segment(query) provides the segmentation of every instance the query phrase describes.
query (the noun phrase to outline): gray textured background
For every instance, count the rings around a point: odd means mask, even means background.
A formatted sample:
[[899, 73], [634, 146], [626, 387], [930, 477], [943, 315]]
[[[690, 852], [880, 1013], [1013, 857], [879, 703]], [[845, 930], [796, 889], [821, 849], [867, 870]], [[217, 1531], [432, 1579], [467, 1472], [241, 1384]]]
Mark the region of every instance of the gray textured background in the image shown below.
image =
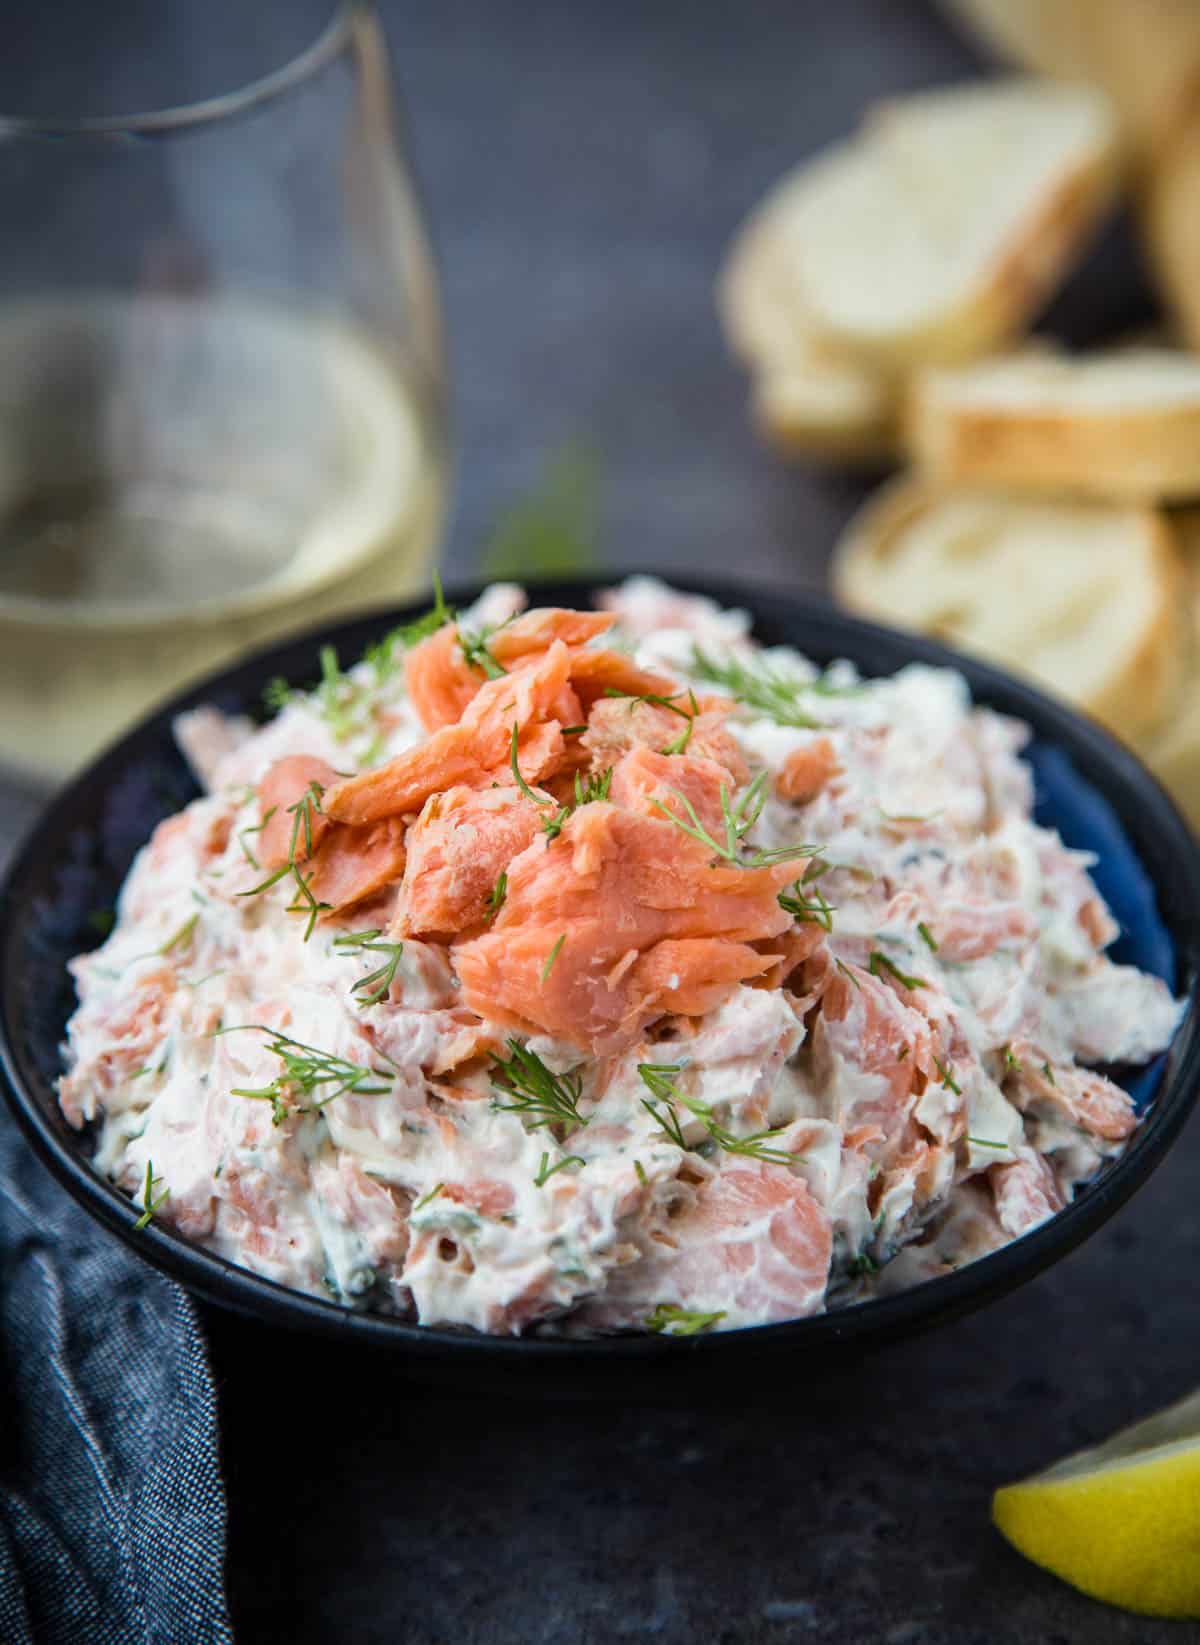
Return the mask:
[[[754, 1387], [731, 1385], [722, 1407], [693, 1409], [685, 1385], [670, 1409], [550, 1407], [444, 1395], [403, 1382], [395, 1365], [212, 1317], [232, 1511], [231, 1592], [242, 1640], [424, 1645], [608, 1645], [641, 1638], [669, 1645], [1117, 1645], [1182, 1641], [1192, 1630], [1125, 1617], [1091, 1604], [1017, 1558], [988, 1526], [991, 1489], [1187, 1391], [1200, 1367], [1200, 1215], [1194, 1190], [1200, 1135], [1193, 1125], [1164, 1169], [1114, 1223], [1051, 1273], [987, 1312], [825, 1381], [764, 1402]], [[802, 155], [845, 130], [868, 99], [978, 70], [970, 52], [917, 0], [589, 3], [510, 0], [383, 1], [443, 270], [458, 425], [458, 492], [446, 561], [455, 575], [469, 572], [489, 524], [569, 437], [584, 437], [603, 455], [606, 555], [650, 567], [707, 567], [820, 586], [830, 542], [861, 492], [860, 483], [781, 466], [754, 443], [743, 415], [745, 384], [723, 351], [710, 296], [723, 245], [762, 189]], [[1147, 297], [1127, 234], [1110, 232], [1054, 310], [1057, 327], [1084, 340], [1141, 320]], [[36, 797], [9, 790], [5, 834], [27, 817]]]

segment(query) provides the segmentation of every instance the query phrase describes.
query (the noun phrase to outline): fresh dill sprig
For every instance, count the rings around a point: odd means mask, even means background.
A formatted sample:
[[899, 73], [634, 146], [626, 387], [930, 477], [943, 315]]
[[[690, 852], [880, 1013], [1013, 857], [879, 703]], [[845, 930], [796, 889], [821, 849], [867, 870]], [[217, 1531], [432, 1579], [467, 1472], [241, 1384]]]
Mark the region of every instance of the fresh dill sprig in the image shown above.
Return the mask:
[[1005, 1151], [1010, 1151], [1010, 1145], [1005, 1142], [979, 1138], [969, 1134], [966, 1140], [975, 1146]]
[[709, 848], [717, 858], [739, 867], [754, 868], [817, 855], [821, 847], [807, 844], [756, 851], [744, 858], [739, 849], [746, 835], [759, 818], [766, 798], [765, 787], [767, 774], [764, 770], [748, 786], [736, 803], [731, 803], [728, 789], [722, 783], [720, 793], [725, 833], [724, 841], [718, 841], [701, 821], [691, 801], [678, 789], [668, 785], [666, 790], [682, 805], [685, 815], [682, 819], [660, 800], [652, 797], [651, 804], [679, 829]]
[[564, 931], [556, 940], [545, 961], [540, 974], [540, 986], [544, 986], [559, 955], [565, 943], [567, 935]]
[[505, 677], [507, 672], [494, 657], [487, 643], [493, 630], [486, 628], [478, 633], [463, 629], [460, 624], [458, 638], [463, 657], [468, 666], [481, 669], [489, 680]]
[[273, 712], [278, 712], [302, 694], [291, 687], [287, 680], [279, 676], [274, 676], [267, 681], [262, 692], [262, 699], [265, 707]]
[[837, 968], [850, 982], [857, 990], [861, 991], [861, 984], [852, 970], [839, 958], [835, 957], [835, 964]]
[[585, 1166], [586, 1162], [581, 1156], [566, 1155], [552, 1166], [548, 1164], [550, 1155], [546, 1152], [542, 1152], [538, 1171], [533, 1180], [535, 1187], [542, 1188], [548, 1180], [558, 1172], [571, 1165]]
[[[802, 923], [816, 923], [828, 933], [832, 932], [835, 907], [828, 902], [819, 886], [815, 882], [819, 876], [806, 872], [804, 876], [794, 882], [791, 891], [780, 892], [777, 899], [781, 908]], [[807, 894], [805, 890], [806, 883], [811, 888]], [[810, 868], [817, 866], [814, 861]]]
[[550, 796], [539, 796], [521, 774], [518, 763], [519, 737], [519, 725], [514, 721], [511, 732], [510, 749], [510, 764], [516, 786], [535, 804], [542, 807], [556, 804]]
[[550, 817], [541, 824], [541, 831], [546, 835], [547, 845], [551, 844], [559, 835], [572, 814], [570, 806], [562, 806]]
[[941, 1078], [941, 1085], [956, 1094], [962, 1096], [962, 1089], [955, 1077], [953, 1066], [948, 1063], [944, 1063], [935, 1056], [934, 1061]]
[[574, 773], [574, 808], [592, 803], [604, 802], [609, 799], [614, 769], [610, 767], [599, 773], [593, 773], [584, 780], [579, 772]]
[[673, 1304], [659, 1303], [645, 1321], [646, 1329], [654, 1333], [672, 1336], [693, 1336], [709, 1330], [725, 1317], [725, 1310], [710, 1312], [689, 1311]]
[[702, 679], [719, 686], [737, 700], [778, 724], [803, 729], [817, 728], [824, 723], [801, 706], [801, 698], [806, 693], [827, 697], [858, 694], [860, 687], [834, 687], [822, 678], [807, 683], [773, 667], [764, 658], [742, 659], [731, 657], [724, 661], [712, 657], [698, 646], [694, 647], [689, 671]]
[[249, 826], [239, 831], [237, 837], [243, 853], [250, 865], [257, 870], [261, 869], [261, 865], [257, 858], [246, 843], [246, 836], [260, 834], [279, 808], [273, 804], [256, 825]]
[[938, 952], [939, 945], [926, 923], [922, 921], [917, 924], [916, 930], [921, 939], [932, 952]]
[[876, 948], [870, 954], [868, 968], [871, 974], [880, 978], [886, 973], [908, 990], [930, 986], [926, 979], [904, 973], [886, 954]]
[[1006, 1043], [1003, 1048], [1003, 1054], [1005, 1066], [1010, 1070], [1019, 1071], [1022, 1066], [1021, 1060], [1013, 1053], [1010, 1043]]
[[432, 579], [435, 595], [435, 604], [431, 609], [412, 622], [395, 627], [366, 649], [364, 659], [373, 669], [378, 684], [383, 684], [396, 668], [395, 653], [397, 646], [403, 650], [411, 649], [447, 624], [455, 620], [455, 609], [446, 604], [439, 572], [435, 569]]
[[492, 1085], [511, 1100], [505, 1103], [493, 1098], [495, 1111], [516, 1113], [521, 1116], [528, 1130], [560, 1125], [572, 1130], [588, 1124], [588, 1117], [581, 1114], [578, 1107], [582, 1094], [582, 1077], [576, 1073], [555, 1075], [537, 1054], [513, 1037], [508, 1042], [510, 1054], [508, 1061], [494, 1056], [490, 1077]]
[[362, 977], [352, 985], [351, 993], [360, 995], [358, 1003], [364, 1007], [377, 1003], [388, 996], [403, 952], [403, 943], [383, 940], [383, 933], [378, 927], [334, 937], [334, 946], [344, 953], [377, 953], [387, 956], [384, 963], [377, 969]]
[[505, 904], [507, 893], [508, 878], [506, 870], [501, 872], [491, 892], [489, 893], [485, 907], [485, 919], [493, 921]]
[[717, 1122], [710, 1105], [685, 1095], [677, 1088], [676, 1077], [683, 1069], [679, 1064], [638, 1064], [638, 1073], [651, 1093], [651, 1099], [642, 1099], [642, 1105], [673, 1144], [687, 1151], [688, 1146], [674, 1106], [677, 1102], [702, 1123], [709, 1140], [724, 1152], [777, 1164], [792, 1165], [797, 1157], [785, 1150], [771, 1147], [769, 1142], [786, 1128], [763, 1130], [746, 1137], [739, 1137]]
[[165, 1188], [156, 1198], [153, 1191], [155, 1182], [162, 1180], [154, 1175], [152, 1161], [147, 1160], [142, 1202], [143, 1210], [133, 1225], [136, 1232], [146, 1228], [154, 1216], [169, 1197], [169, 1189]]
[[439, 1181], [433, 1188], [412, 1206], [412, 1214], [417, 1213], [441, 1194], [445, 1186], [444, 1182]]
[[[307, 942], [311, 936], [319, 914], [328, 909], [329, 905], [318, 901], [311, 890], [310, 879], [306, 879], [299, 866], [297, 855], [301, 829], [304, 837], [306, 857], [311, 857], [313, 840], [312, 825], [314, 812], [320, 812], [323, 787], [313, 780], [299, 800], [287, 808], [288, 814], [294, 817], [287, 862], [254, 887], [237, 895], [251, 897], [261, 894], [291, 874], [296, 886], [296, 896], [286, 911], [307, 913], [307, 923], [304, 938]], [[263, 820], [264, 825], [275, 808]]]
[[635, 1171], [640, 1183], [644, 1186], [647, 1184], [648, 1178], [640, 1159], [635, 1157], [634, 1162]]
[[1043, 1064], [1041, 1070], [1042, 1074], [1052, 1086], [1058, 1085], [1053, 1070], [1047, 1059]]
[[[682, 690], [672, 696], [650, 693], [635, 694], [622, 692], [613, 687], [607, 687], [604, 693], [605, 697], [629, 700], [630, 712], [641, 703], [660, 707], [682, 718], [686, 723], [680, 735], [662, 748], [660, 752], [665, 755], [679, 755], [685, 752], [690, 742], [694, 728], [694, 722], [700, 711], [693, 689]], [[690, 710], [679, 707], [676, 698], [685, 696], [689, 699]]]
[[159, 956], [165, 956], [188, 943], [192, 937], [198, 922], [199, 916], [198, 912], [193, 914], [177, 928], [173, 934], [156, 951]]
[[[316, 1113], [343, 1094], [379, 1095], [387, 1092], [395, 1075], [388, 1069], [358, 1064], [300, 1041], [278, 1030], [259, 1024], [246, 1024], [217, 1030], [219, 1034], [250, 1030], [269, 1036], [267, 1048], [283, 1064], [279, 1075], [266, 1086], [258, 1088], [232, 1088], [231, 1095], [271, 1103], [273, 1125], [280, 1126], [288, 1116], [290, 1098], [295, 1111], [302, 1113]], [[300, 1102], [296, 1098], [315, 1098], [312, 1102]]]
[[560, 806], [556, 813], [542, 824], [542, 831], [547, 837], [547, 845], [556, 839], [575, 810], [584, 805], [607, 800], [610, 792], [613, 772], [611, 767], [600, 773], [589, 775], [585, 781], [579, 772], [574, 773], [574, 802]]

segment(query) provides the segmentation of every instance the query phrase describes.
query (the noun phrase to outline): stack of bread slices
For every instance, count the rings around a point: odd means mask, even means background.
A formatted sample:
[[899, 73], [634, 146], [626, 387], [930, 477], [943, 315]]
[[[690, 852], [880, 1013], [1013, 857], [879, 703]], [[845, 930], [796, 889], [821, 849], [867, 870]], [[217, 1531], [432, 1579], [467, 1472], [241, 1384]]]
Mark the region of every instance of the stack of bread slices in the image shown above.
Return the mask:
[[[1028, 335], [1032, 321], [1081, 257], [1124, 186], [1137, 187], [1156, 254], [1183, 338], [1200, 351], [1200, 0], [1146, 0], [1146, 14], [1180, 27], [1171, 49], [1196, 98], [1193, 133], [1185, 84], [1148, 94], [1143, 50], [1136, 90], [1121, 95], [1082, 53], [1101, 49], [1084, 24], [1072, 58], [1067, 13], [1095, 17], [1111, 0], [951, 0], [996, 45], [1043, 72], [913, 95], [871, 109], [857, 132], [785, 177], [742, 227], [720, 277], [719, 304], [730, 344], [751, 370], [755, 421], [784, 453], [837, 463], [908, 464], [861, 509], [834, 553], [833, 591], [846, 605], [885, 621], [922, 630], [995, 659], [1082, 706], [1135, 746], [1200, 826], [1200, 352], [1165, 341], [1143, 341], [1076, 356]], [[1039, 55], [1022, 39], [1041, 19], [1049, 34]]]

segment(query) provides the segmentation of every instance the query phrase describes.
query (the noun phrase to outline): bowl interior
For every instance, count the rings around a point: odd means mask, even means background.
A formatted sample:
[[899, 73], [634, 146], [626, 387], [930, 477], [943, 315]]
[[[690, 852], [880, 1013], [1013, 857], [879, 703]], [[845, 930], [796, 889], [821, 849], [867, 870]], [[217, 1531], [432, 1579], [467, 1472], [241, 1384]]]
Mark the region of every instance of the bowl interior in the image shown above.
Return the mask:
[[[1148, 1068], [1118, 1073], [1144, 1118], [1126, 1153], [1044, 1227], [976, 1264], [905, 1294], [807, 1320], [696, 1339], [628, 1338], [589, 1343], [481, 1338], [409, 1326], [384, 1317], [358, 1314], [261, 1280], [157, 1227], [133, 1234], [136, 1213], [124, 1196], [90, 1170], [86, 1142], [61, 1119], [54, 1093], [65, 1024], [75, 1004], [67, 959], [103, 939], [124, 874], [156, 824], [199, 792], [171, 737], [171, 720], [181, 707], [207, 701], [228, 711], [257, 712], [266, 680], [280, 673], [298, 684], [316, 679], [318, 646], [332, 642], [346, 660], [407, 612], [389, 612], [297, 639], [216, 676], [150, 717], [58, 796], [15, 860], [2, 894], [4, 929], [0, 963], [0, 1038], [14, 1111], [44, 1160], [89, 1211], [193, 1289], [228, 1306], [289, 1323], [392, 1342], [453, 1367], [472, 1357], [558, 1367], [583, 1385], [611, 1359], [636, 1360], [645, 1371], [682, 1351], [722, 1363], [732, 1345], [843, 1350], [963, 1311], [1017, 1284], [1070, 1249], [1122, 1202], [1164, 1153], [1200, 1087], [1200, 1047], [1194, 1004], [1169, 1051]], [[1177, 990], [1193, 995], [1200, 966], [1200, 861], [1186, 826], [1138, 762], [1098, 728], [1000, 672], [954, 656], [935, 645], [850, 619], [818, 601], [674, 578], [751, 609], [760, 639], [794, 645], [821, 664], [847, 656], [867, 674], [887, 673], [914, 659], [961, 668], [978, 701], [1027, 720], [1036, 734], [1027, 754], [1034, 769], [1037, 819], [1098, 858], [1093, 874], [1121, 929], [1112, 957], [1159, 975]], [[595, 586], [577, 583], [537, 590], [545, 602], [587, 604]]]

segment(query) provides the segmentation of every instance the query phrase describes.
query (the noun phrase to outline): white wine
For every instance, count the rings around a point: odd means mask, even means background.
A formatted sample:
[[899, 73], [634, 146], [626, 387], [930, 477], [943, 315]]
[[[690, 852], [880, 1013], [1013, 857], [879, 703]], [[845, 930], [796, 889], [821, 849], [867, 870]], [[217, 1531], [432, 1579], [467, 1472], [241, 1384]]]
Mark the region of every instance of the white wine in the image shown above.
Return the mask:
[[442, 515], [445, 459], [434, 413], [410, 381], [365, 335], [317, 313], [243, 297], [178, 299], [83, 295], [0, 304], [0, 757], [43, 776], [66, 772], [152, 700], [250, 645], [325, 615], [410, 594], [422, 583]]

